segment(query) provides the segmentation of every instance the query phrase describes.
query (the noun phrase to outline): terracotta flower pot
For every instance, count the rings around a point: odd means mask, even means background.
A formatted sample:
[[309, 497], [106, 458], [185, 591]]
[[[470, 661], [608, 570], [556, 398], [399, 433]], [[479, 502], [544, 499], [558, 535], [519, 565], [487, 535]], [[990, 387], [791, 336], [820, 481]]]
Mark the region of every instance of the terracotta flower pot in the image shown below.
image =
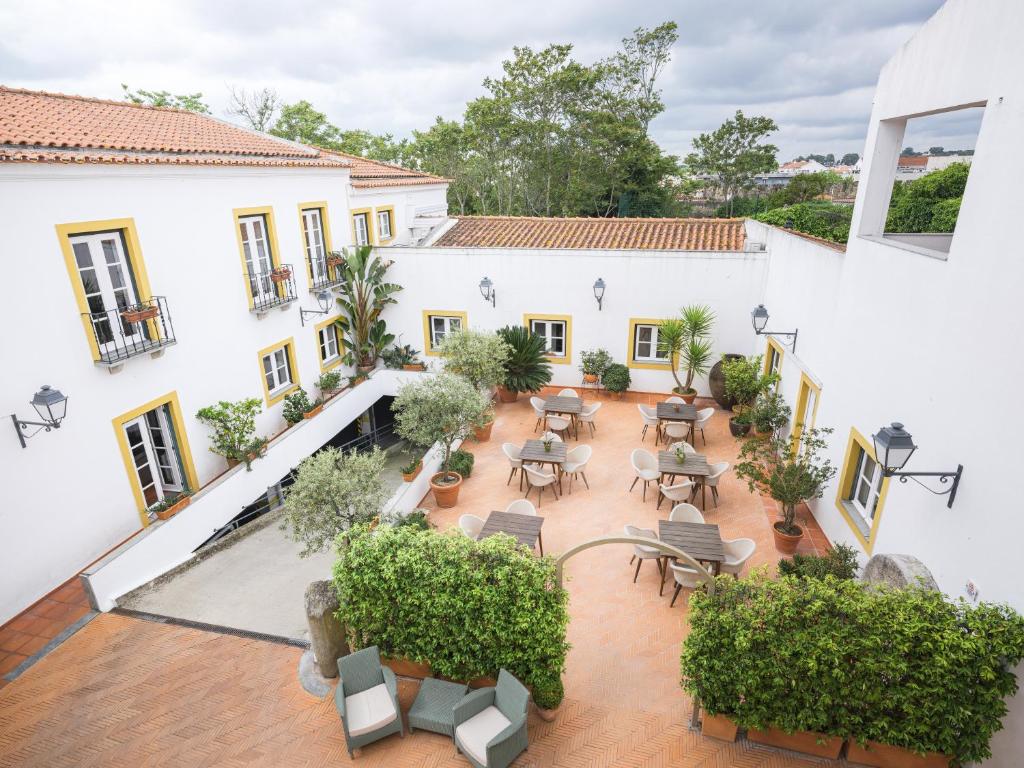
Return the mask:
[[783, 554], [791, 555], [795, 553], [799, 544], [803, 537], [803, 529], [796, 525], [801, 533], [795, 535], [787, 534], [779, 530], [779, 526], [782, 524], [781, 521], [773, 524], [772, 530], [775, 544], [777, 551]]
[[136, 323], [146, 321], [157, 317], [159, 313], [159, 309], [155, 306], [126, 310], [121, 312], [121, 316], [124, 321], [130, 323]]
[[403, 364], [403, 370], [408, 371], [421, 372], [426, 370], [426, 366], [422, 363], [417, 363], [413, 364]]
[[625, 393], [622, 391], [609, 391], [609, 394], [612, 399], [619, 400], [623, 399]]
[[750, 741], [830, 759], [837, 759], [844, 743], [844, 739], [813, 732], [797, 731], [791, 734], [776, 728], [770, 728], [763, 731], [756, 729], [748, 729], [747, 736]]
[[449, 508], [453, 507], [457, 504], [460, 488], [463, 482], [462, 476], [456, 472], [447, 473], [458, 478], [455, 483], [439, 484], [436, 482], [446, 474], [442, 472], [438, 472], [431, 477], [430, 482], [431, 489], [438, 507], [443, 508]]
[[598, 382], [598, 376], [595, 374], [586, 374], [586, 372], [583, 376], [584, 383], [592, 384]]
[[156, 513], [159, 520], [168, 520], [190, 504], [191, 500], [191, 496], [185, 496], [168, 508]]
[[705, 712], [702, 716], [702, 722], [701, 729], [703, 735], [725, 741], [734, 742], [737, 737], [738, 727], [735, 721], [726, 715], [713, 715]]
[[381, 662], [392, 670], [397, 676], [422, 679], [432, 676], [432, 669], [429, 663], [416, 662], [402, 657], [382, 657]]
[[421, 459], [417, 464], [415, 469], [410, 473], [402, 472], [403, 482], [410, 482], [415, 479], [422, 470], [423, 466]]
[[560, 707], [552, 709], [545, 709], [540, 707], [536, 707], [537, 714], [543, 722], [551, 722], [556, 721]]
[[320, 413], [323, 409], [323, 403], [315, 406], [310, 410], [303, 414], [304, 419], [311, 419]]
[[291, 271], [287, 268], [279, 268], [273, 270], [270, 274], [271, 281], [275, 283], [281, 283], [291, 279]]
[[500, 401], [506, 403], [511, 403], [516, 401], [519, 393], [505, 389], [504, 387], [499, 386], [497, 389], [498, 396]]
[[879, 768], [948, 768], [950, 761], [949, 756], [934, 752], [930, 752], [924, 755], [920, 755], [904, 748], [869, 741], [863, 746], [858, 745], [855, 740], [850, 740], [847, 751], [847, 758], [849, 762], [872, 766]]
[[237, 466], [241, 463], [239, 460], [231, 458], [226, 458], [227, 465], [229, 470]]
[[488, 421], [483, 427], [474, 428], [474, 437], [477, 442], [485, 442], [490, 439], [494, 421]]

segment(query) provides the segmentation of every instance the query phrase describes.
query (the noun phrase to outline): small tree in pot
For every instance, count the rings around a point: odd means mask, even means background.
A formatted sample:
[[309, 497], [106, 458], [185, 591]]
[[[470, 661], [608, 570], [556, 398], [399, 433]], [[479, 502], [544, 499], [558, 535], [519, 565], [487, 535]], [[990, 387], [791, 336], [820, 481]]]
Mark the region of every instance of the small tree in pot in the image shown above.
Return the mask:
[[[697, 393], [693, 386], [694, 377], [706, 375], [709, 371], [713, 345], [709, 337], [715, 318], [714, 312], [707, 305], [689, 305], [681, 309], [679, 317], [662, 321], [658, 330], [659, 351], [666, 353], [671, 364], [671, 371], [677, 385], [673, 391], [682, 396], [687, 403], [693, 403]], [[686, 374], [685, 383], [679, 380], [678, 372], [681, 368]]]
[[584, 351], [581, 354], [581, 362], [579, 369], [583, 374], [584, 383], [597, 383], [608, 368], [614, 362], [611, 356], [605, 349], [601, 349]]
[[463, 378], [450, 373], [443, 373], [435, 377], [407, 384], [401, 388], [392, 406], [396, 415], [395, 430], [400, 436], [417, 445], [440, 445], [443, 455], [440, 471], [431, 478], [430, 485], [439, 507], [451, 507], [457, 503], [462, 476], [450, 469], [453, 445], [457, 440], [464, 439], [476, 425], [482, 423], [491, 400]]
[[726, 394], [735, 402], [733, 410], [737, 415], [730, 420], [730, 430], [734, 437], [743, 436], [749, 432], [752, 421], [749, 412], [759, 396], [769, 391], [780, 379], [776, 373], [764, 374], [762, 364], [762, 355], [748, 358], [724, 359], [722, 367]]
[[546, 360], [545, 341], [542, 337], [523, 326], [506, 326], [498, 331], [498, 335], [507, 343], [510, 349], [509, 357], [504, 364], [504, 377], [498, 389], [499, 398], [504, 402], [514, 402], [520, 392], [536, 392], [549, 383], [552, 375], [551, 364]]
[[[438, 351], [444, 360], [445, 370], [460, 376], [491, 398], [495, 387], [505, 379], [505, 364], [511, 354], [511, 347], [496, 333], [488, 333], [466, 329], [446, 335]], [[477, 425], [474, 431], [475, 438], [480, 442], [489, 440], [494, 416], [493, 408], [484, 413], [484, 421]]]
[[338, 275], [342, 282], [342, 295], [336, 300], [343, 313], [337, 323], [344, 336], [346, 352], [343, 359], [346, 365], [353, 365], [364, 371], [371, 370], [384, 349], [394, 341], [394, 335], [387, 332], [386, 325], [380, 316], [386, 305], [397, 303], [392, 295], [403, 289], [399, 285], [385, 281], [386, 273], [391, 263], [373, 255], [373, 249], [369, 246], [360, 246], [345, 252], [345, 259], [337, 269]]
[[210, 451], [226, 458], [229, 467], [244, 461], [247, 470], [251, 470], [252, 461], [262, 456], [268, 441], [264, 438], [256, 435], [255, 416], [262, 411], [262, 401], [256, 397], [235, 402], [221, 401], [215, 405], [204, 407], [197, 412], [196, 418], [203, 423], [214, 428]]
[[832, 428], [808, 428], [801, 435], [799, 449], [794, 453], [792, 441], [776, 436], [762, 440], [747, 440], [741, 448], [735, 474], [748, 481], [749, 491], [765, 493], [780, 504], [783, 517], [772, 526], [776, 547], [782, 554], [794, 554], [804, 531], [795, 521], [796, 508], [799, 504], [822, 496], [825, 486], [836, 475], [836, 469], [827, 458], [820, 456], [827, 446], [824, 436], [832, 433]]

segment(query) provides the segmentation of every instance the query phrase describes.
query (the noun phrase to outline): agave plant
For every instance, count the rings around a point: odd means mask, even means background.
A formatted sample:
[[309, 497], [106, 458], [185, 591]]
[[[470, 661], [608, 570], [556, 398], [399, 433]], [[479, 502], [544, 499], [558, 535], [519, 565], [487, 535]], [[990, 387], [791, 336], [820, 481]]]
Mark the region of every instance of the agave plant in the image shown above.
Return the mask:
[[355, 365], [364, 369], [373, 367], [384, 348], [394, 341], [394, 336], [386, 332], [386, 323], [379, 317], [387, 305], [397, 303], [392, 295], [403, 289], [398, 284], [386, 282], [385, 275], [391, 263], [373, 255], [373, 249], [369, 246], [358, 246], [350, 252], [346, 248], [344, 262], [336, 269], [342, 281], [342, 295], [336, 300], [344, 313], [336, 323], [343, 334], [346, 351], [343, 361], [348, 365]]
[[[709, 337], [715, 318], [714, 312], [707, 305], [690, 305], [682, 308], [678, 317], [665, 320], [660, 324], [658, 331], [659, 351], [666, 353], [672, 364], [671, 370], [679, 391], [687, 394], [695, 392], [692, 385], [695, 377], [706, 375], [709, 369], [713, 351], [713, 344]], [[685, 383], [680, 380], [677, 370], [684, 370], [686, 375]]]
[[535, 392], [550, 382], [552, 375], [551, 364], [546, 360], [545, 339], [524, 326], [506, 326], [497, 332], [511, 349], [508, 359], [504, 363], [504, 379], [502, 386], [510, 392]]

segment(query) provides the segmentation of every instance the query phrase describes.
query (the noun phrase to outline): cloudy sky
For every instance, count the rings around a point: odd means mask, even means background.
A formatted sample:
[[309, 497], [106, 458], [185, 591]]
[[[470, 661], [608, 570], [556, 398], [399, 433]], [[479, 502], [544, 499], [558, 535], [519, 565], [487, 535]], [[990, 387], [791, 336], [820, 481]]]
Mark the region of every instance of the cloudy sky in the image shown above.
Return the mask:
[[[668, 152], [685, 155], [695, 134], [713, 129], [737, 109], [773, 117], [781, 127], [774, 137], [782, 159], [810, 152], [861, 152], [879, 66], [941, 5], [941, 0], [659, 0], [628, 3], [606, 0], [520, 0], [513, 2], [442, 0], [391, 3], [319, 0], [180, 0], [173, 2], [6, 0], [0, 6], [0, 84], [119, 99], [122, 81], [132, 87], [202, 93], [216, 115], [225, 117], [229, 86], [274, 88], [285, 101], [309, 100], [339, 126], [406, 135], [433, 122], [436, 115], [459, 118], [467, 101], [481, 94], [483, 77], [496, 75], [514, 45], [574, 44], [577, 58], [586, 63], [609, 55], [634, 28], [676, 20], [681, 35], [661, 84], [667, 109], [651, 126], [652, 134]], [[945, 119], [907, 138], [920, 146], [973, 147], [971, 120]]]

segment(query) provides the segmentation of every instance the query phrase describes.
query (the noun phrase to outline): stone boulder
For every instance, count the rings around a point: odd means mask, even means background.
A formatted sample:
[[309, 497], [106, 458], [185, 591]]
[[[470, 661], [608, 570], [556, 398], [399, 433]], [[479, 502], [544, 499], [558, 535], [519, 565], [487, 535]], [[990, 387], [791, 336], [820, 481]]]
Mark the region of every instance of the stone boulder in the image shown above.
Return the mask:
[[870, 558], [862, 571], [861, 580], [868, 583], [882, 583], [899, 588], [910, 586], [920, 586], [927, 589], [939, 591], [938, 584], [927, 567], [919, 560], [911, 555], [897, 554], [878, 554]]

